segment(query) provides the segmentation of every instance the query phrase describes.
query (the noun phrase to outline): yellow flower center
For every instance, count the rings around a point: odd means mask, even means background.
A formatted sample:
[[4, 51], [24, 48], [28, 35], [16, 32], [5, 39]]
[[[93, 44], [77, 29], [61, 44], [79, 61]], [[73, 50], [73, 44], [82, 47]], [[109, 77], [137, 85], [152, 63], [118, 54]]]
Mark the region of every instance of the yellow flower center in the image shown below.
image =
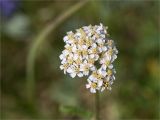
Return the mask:
[[95, 47], [93, 50], [92, 48], [92, 53], [96, 54], [97, 53], [97, 49]]
[[91, 74], [95, 77], [97, 77], [97, 73], [95, 71]]
[[90, 39], [86, 39], [86, 44], [87, 46], [91, 46], [92, 45], [92, 41]]
[[107, 67], [110, 63], [110, 61], [107, 61], [105, 63]]
[[95, 83], [91, 83], [91, 87], [94, 88], [98, 87], [97, 86], [97, 84]]
[[108, 70], [107, 73], [109, 76], [112, 75], [112, 70]]
[[76, 67], [75, 70], [75, 72], [79, 72], [79, 68]]
[[94, 59], [90, 59], [89, 58], [88, 63], [93, 64], [94, 64]]
[[89, 71], [89, 66], [87, 64], [84, 68], [84, 71]]
[[79, 55], [81, 55], [81, 50], [77, 50], [76, 53]]
[[84, 32], [82, 28], [81, 27], [78, 31], [83, 35], [81, 36], [85, 38], [86, 37], [86, 33]]
[[112, 46], [113, 42], [114, 41], [110, 40], [106, 43], [110, 46]]
[[71, 40], [73, 43], [77, 43], [76, 42], [74, 38], [73, 34], [69, 34], [68, 37], [70, 42]]
[[113, 49], [110, 49], [108, 52], [109, 55], [112, 55], [113, 53]]
[[75, 62], [77, 63], [75, 64], [79, 64], [83, 62], [79, 59], [78, 58]]
[[82, 53], [84, 55], [88, 55], [88, 51], [87, 50], [83, 50]]
[[99, 74], [97, 74], [97, 79], [100, 80], [101, 80], [103, 76]]
[[73, 59], [68, 59], [68, 63], [71, 64], [73, 63]]
[[68, 64], [63, 64], [64, 69], [65, 71], [68, 67]]
[[109, 87], [109, 82], [107, 80], [104, 84], [105, 87]]
[[67, 50], [71, 52], [72, 51], [72, 47], [70, 46], [69, 46], [65, 48], [67, 49]]
[[78, 42], [78, 43], [80, 46], [84, 44], [84, 40], [82, 39], [81, 38]]

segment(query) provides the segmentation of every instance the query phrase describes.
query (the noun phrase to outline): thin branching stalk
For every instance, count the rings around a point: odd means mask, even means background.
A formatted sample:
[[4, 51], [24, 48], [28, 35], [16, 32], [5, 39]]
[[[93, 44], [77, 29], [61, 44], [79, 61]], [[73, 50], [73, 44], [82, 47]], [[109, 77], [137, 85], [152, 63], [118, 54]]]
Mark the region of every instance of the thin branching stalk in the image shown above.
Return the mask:
[[95, 95], [95, 118], [96, 120], [100, 120], [100, 113], [99, 115], [100, 111], [100, 102], [99, 91], [97, 91]]
[[85, 1], [80, 1], [80, 2], [74, 5], [74, 6], [67, 10], [58, 17], [53, 22], [47, 26], [41, 31], [40, 32], [35, 38], [34, 40], [33, 38], [33, 43], [31, 43], [31, 47], [30, 47], [27, 59], [27, 66], [26, 70], [27, 74], [27, 94], [28, 100], [33, 101], [34, 99], [34, 90], [35, 86], [34, 69], [35, 60], [37, 53], [37, 52], [42, 44], [47, 40], [47, 38], [51, 32], [52, 32], [62, 23], [73, 14], [78, 10], [84, 6], [87, 2], [89, 0], [83, 0]]

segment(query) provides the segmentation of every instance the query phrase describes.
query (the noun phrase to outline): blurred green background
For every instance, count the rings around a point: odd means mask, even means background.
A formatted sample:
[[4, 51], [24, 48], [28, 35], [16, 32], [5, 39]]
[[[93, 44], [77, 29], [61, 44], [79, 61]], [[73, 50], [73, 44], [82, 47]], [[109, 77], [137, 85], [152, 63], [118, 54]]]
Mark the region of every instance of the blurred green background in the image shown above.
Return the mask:
[[[1, 109], [1, 119], [12, 120], [29, 120], [33, 119], [46, 120], [69, 120], [73, 119], [76, 120], [80, 119], [85, 120], [94, 120], [94, 109], [95, 97], [85, 88], [86, 78], [75, 78], [73, 79], [66, 75], [59, 69], [60, 63], [59, 57], [64, 46], [63, 37], [66, 33], [68, 31], [90, 24], [95, 25], [101, 23], [109, 27], [108, 31], [111, 37], [116, 43], [117, 48], [119, 51], [118, 57], [115, 63], [115, 68], [117, 72], [116, 76], [116, 80], [113, 85], [111, 93], [107, 90], [100, 94], [100, 116], [102, 120], [156, 120], [160, 119], [159, 112], [160, 108], [159, 99], [159, 77], [160, 65], [158, 60], [159, 50], [159, 26], [160, 28], [159, 19], [159, 4], [158, 0], [137, 0], [133, 1], [125, 0], [119, 1], [106, 0], [88, 1], [88, 2], [72, 0], [23, 0], [1, 0], [1, 21], [0, 25], [1, 37], [1, 72], [0, 76], [1, 86], [1, 101], [0, 105]], [[51, 29], [48, 34], [43, 36], [50, 26], [52, 26], [56, 25], [55, 29]], [[42, 41], [39, 43], [36, 41]]]

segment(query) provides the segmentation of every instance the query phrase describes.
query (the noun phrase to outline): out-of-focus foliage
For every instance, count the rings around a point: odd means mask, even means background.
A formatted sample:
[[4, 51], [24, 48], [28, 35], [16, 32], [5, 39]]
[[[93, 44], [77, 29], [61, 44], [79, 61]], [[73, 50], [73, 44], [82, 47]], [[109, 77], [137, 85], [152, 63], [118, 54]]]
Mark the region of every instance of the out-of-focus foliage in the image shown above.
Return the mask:
[[63, 37], [67, 31], [73, 30], [82, 26], [91, 24], [93, 25], [101, 23], [109, 27], [109, 34], [116, 43], [116, 45], [119, 51], [118, 58], [115, 62], [115, 67], [117, 72], [115, 81], [111, 92], [106, 91], [100, 94], [100, 115], [103, 120], [134, 119], [160, 119], [158, 111], [160, 106], [159, 101], [159, 77], [160, 65], [158, 60], [159, 50], [159, 16], [158, 10], [159, 4], [157, 0], [149, 1], [131, 1], [127, 0], [123, 1], [89, 1], [88, 3], [66, 20], [55, 30], [48, 36], [38, 52], [35, 62], [35, 99], [33, 103], [28, 102], [26, 98], [26, 82], [26, 72], [28, 52], [33, 41], [40, 31], [62, 14], [79, 1], [71, 1], [37, 0], [33, 1], [29, 0], [20, 1], [8, 0], [1, 0], [1, 21], [0, 25], [1, 35], [1, 72], [0, 76], [1, 86], [1, 119], [32, 119], [34, 118], [47, 120], [50, 119], [93, 119], [94, 115], [94, 94], [92, 94], [85, 88], [86, 78], [77, 78], [73, 79], [63, 73], [59, 68], [60, 63], [59, 56], [63, 48]]

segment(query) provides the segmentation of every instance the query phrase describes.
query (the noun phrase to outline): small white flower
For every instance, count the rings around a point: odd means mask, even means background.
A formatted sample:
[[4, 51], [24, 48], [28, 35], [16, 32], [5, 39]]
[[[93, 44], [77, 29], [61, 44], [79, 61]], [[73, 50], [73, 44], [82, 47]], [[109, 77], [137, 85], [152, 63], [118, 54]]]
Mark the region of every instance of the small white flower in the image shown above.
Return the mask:
[[73, 56], [73, 60], [77, 60], [79, 57], [79, 55], [75, 53]]
[[93, 82], [90, 81], [90, 80], [86, 80], [88, 81], [88, 84], [86, 84], [86, 88], [91, 90], [89, 91], [92, 93], [96, 93], [97, 85], [97, 83]]
[[108, 69], [107, 72], [107, 79], [110, 80], [115, 80], [115, 76], [114, 76], [116, 72], [115, 69]]
[[64, 42], [65, 42], [69, 40], [68, 36], [66, 36], [63, 38]]
[[85, 76], [89, 75], [89, 72], [90, 64], [86, 63], [88, 62], [86, 61], [85, 60], [83, 64], [80, 64], [80, 71], [82, 71]]
[[111, 86], [113, 84], [113, 80], [111, 80], [105, 79], [103, 82], [103, 86], [101, 88], [101, 92], [105, 90], [106, 89], [111, 90], [112, 89]]
[[65, 55], [63, 54], [62, 53], [59, 57], [61, 60], [65, 59]]
[[72, 65], [71, 67], [68, 67], [67, 71], [70, 75], [73, 79], [76, 75], [81, 76], [81, 73], [79, 72], [79, 68], [75, 66]]
[[103, 56], [105, 57], [100, 60], [100, 64], [102, 64], [102, 67], [105, 71], [107, 68], [112, 69], [113, 67], [113, 65], [111, 61], [111, 57], [109, 56]]
[[101, 68], [100, 69], [99, 68], [97, 72], [99, 76], [104, 77], [107, 75], [107, 72]]
[[67, 64], [60, 65], [60, 69], [63, 70], [64, 70], [64, 74], [66, 74], [68, 68], [68, 64], [66, 63]]

